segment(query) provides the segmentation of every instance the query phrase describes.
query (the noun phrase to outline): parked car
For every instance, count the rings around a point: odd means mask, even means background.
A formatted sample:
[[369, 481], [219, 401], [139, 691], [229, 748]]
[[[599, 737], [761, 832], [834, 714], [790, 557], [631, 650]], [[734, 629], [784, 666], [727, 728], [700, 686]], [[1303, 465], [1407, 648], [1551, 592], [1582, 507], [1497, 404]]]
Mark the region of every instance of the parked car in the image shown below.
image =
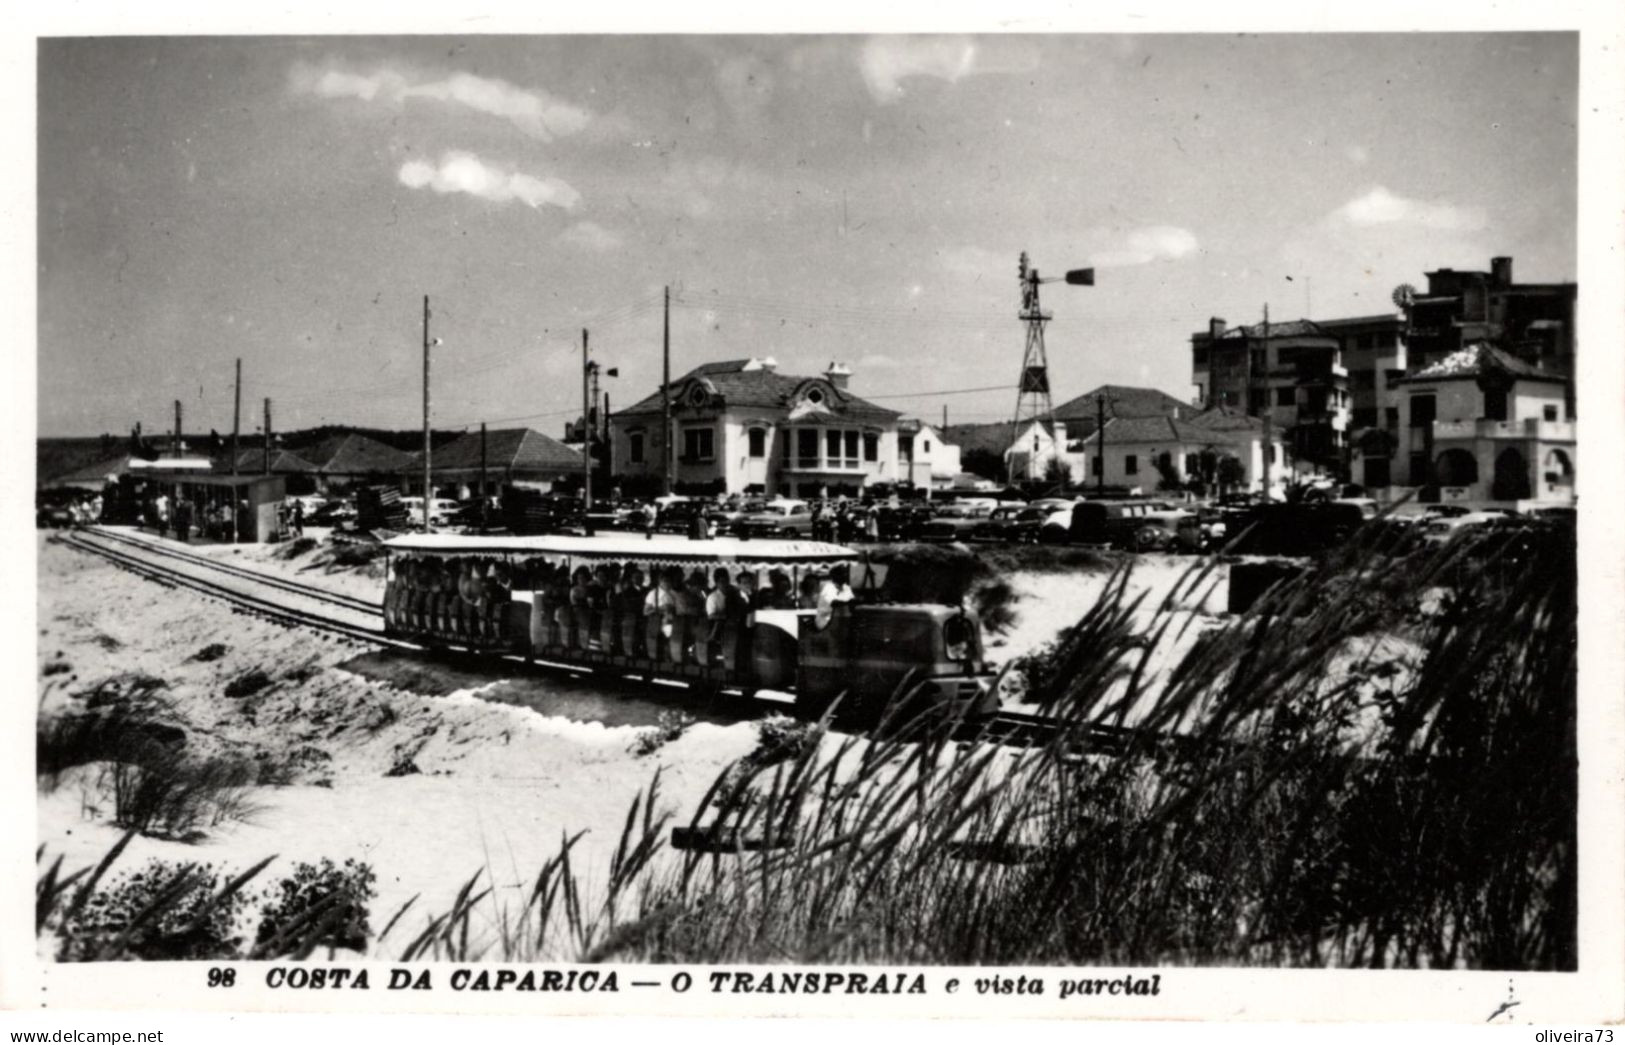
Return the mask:
[[990, 518], [995, 509], [990, 504], [960, 502], [940, 508], [936, 514], [919, 528], [918, 540], [936, 542], [964, 541], [969, 539], [976, 528]]
[[716, 507], [712, 513], [717, 522], [718, 533], [725, 535], [735, 533], [738, 522], [746, 516], [759, 513], [766, 509], [768, 501], [762, 498], [733, 499]]
[[[1018, 540], [1016, 526], [1023, 513], [1029, 513], [1041, 519], [1044, 510], [1018, 504], [1004, 506], [996, 509], [984, 520], [972, 528], [968, 539], [975, 541], [1013, 542]], [[1036, 540], [1036, 527], [1031, 532], [1031, 538]]]
[[1150, 502], [1137, 499], [1120, 500], [1092, 500], [1079, 502], [1071, 508], [1067, 523], [1068, 529], [1067, 539], [1074, 543], [1103, 544], [1133, 547], [1139, 522], [1154, 510]]
[[702, 523], [707, 536], [716, 536], [716, 525], [712, 503], [702, 500], [686, 500], [672, 501], [661, 508], [656, 525], [657, 532], [692, 535], [698, 522]]
[[1168, 551], [1199, 552], [1209, 545], [1208, 533], [1197, 513], [1181, 509], [1150, 511], [1134, 518], [1133, 529], [1122, 529], [1116, 541], [1120, 546], [1133, 551]]
[[1500, 513], [1483, 511], [1475, 512], [1470, 511], [1462, 514], [1436, 518], [1424, 525], [1421, 537], [1427, 543], [1437, 545], [1446, 543], [1459, 533], [1468, 529], [1506, 523], [1506, 516]]
[[811, 508], [805, 500], [779, 499], [766, 503], [761, 510], [741, 516], [734, 524], [735, 532], [740, 535], [754, 537], [808, 537], [812, 534], [813, 522]]

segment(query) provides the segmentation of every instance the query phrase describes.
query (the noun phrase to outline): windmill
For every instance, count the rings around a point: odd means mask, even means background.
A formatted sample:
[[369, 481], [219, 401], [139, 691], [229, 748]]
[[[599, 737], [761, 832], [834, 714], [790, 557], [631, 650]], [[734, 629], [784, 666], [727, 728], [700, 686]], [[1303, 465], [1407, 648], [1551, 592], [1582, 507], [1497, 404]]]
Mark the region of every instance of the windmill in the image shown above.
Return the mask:
[[[1064, 277], [1041, 278], [1037, 269], [1030, 266], [1027, 253], [1022, 251], [1019, 261], [1019, 278], [1021, 289], [1021, 306], [1017, 316], [1026, 326], [1024, 355], [1018, 382], [1018, 393], [1011, 438], [1018, 436], [1025, 427], [1036, 421], [1053, 421], [1053, 410], [1044, 337], [1045, 326], [1053, 317], [1053, 313], [1042, 310], [1039, 298], [1039, 285], [1064, 280], [1067, 284], [1094, 286], [1094, 268], [1070, 270]], [[1036, 464], [1036, 452], [1029, 460], [1029, 478], [1035, 478], [1032, 472]], [[1009, 478], [1013, 480], [1014, 456], [1012, 452]]]

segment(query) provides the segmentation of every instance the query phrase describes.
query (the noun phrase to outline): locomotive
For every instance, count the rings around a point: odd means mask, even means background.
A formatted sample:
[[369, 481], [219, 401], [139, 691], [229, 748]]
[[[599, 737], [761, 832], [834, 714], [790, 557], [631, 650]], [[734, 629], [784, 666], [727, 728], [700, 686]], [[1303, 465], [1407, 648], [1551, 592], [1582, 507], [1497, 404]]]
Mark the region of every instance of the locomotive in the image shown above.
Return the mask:
[[[975, 718], [998, 710], [994, 676], [986, 667], [979, 619], [965, 606], [887, 600], [886, 566], [870, 564], [851, 548], [823, 542], [734, 538], [690, 539], [670, 535], [530, 536], [483, 537], [424, 534], [386, 540], [386, 587], [383, 610], [386, 633], [433, 648], [460, 648], [655, 680], [679, 682], [709, 691], [791, 691], [798, 716], [817, 717], [840, 697], [839, 719], [846, 724], [871, 725], [887, 713], [903, 719], [927, 712]], [[726, 614], [704, 615], [705, 591], [671, 584], [711, 579], [724, 570], [731, 583], [741, 577], [760, 593], [755, 599], [734, 590]], [[851, 576], [852, 601], [823, 614], [807, 604], [819, 578], [843, 565]]]

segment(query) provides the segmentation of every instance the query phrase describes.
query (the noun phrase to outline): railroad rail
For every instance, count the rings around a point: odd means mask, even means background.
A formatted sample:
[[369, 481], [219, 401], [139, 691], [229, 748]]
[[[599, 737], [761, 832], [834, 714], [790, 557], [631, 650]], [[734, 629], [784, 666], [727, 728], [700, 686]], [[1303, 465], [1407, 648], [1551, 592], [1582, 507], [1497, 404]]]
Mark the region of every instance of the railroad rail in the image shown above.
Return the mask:
[[[423, 647], [384, 634], [381, 630], [298, 608], [287, 603], [185, 571], [162, 561], [162, 549], [149, 546], [147, 542], [124, 540], [125, 544], [134, 545], [151, 554], [145, 557], [133, 554], [113, 545], [119, 542], [100, 532], [76, 531], [56, 538], [70, 547], [98, 556], [139, 576], [174, 587], [187, 589], [228, 602], [264, 618], [291, 626], [299, 626], [393, 648], [418, 650]], [[234, 578], [275, 590], [290, 591], [304, 597], [316, 598], [304, 586], [271, 584], [255, 571], [242, 571], [253, 576]], [[206, 566], [208, 560], [193, 565]]]
[[86, 533], [131, 547], [289, 592], [357, 612], [376, 616], [382, 613], [381, 604], [316, 586], [308, 585], [282, 577], [181, 549], [158, 541], [141, 539], [99, 526], [90, 526], [79, 532]]

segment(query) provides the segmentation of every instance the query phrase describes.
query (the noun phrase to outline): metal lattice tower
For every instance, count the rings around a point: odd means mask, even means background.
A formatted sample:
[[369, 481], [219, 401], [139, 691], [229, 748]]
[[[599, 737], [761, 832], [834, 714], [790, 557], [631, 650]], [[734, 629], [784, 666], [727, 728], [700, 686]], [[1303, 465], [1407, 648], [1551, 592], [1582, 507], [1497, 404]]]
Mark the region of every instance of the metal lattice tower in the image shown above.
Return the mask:
[[[1047, 366], [1044, 329], [1052, 314], [1041, 309], [1039, 299], [1040, 273], [1029, 266], [1028, 255], [1024, 252], [1020, 255], [1019, 270], [1021, 293], [1021, 307], [1018, 317], [1026, 326], [1024, 355], [1018, 385], [1018, 393], [1012, 433], [1012, 439], [1034, 421], [1053, 421], [1053, 408]], [[1029, 472], [1032, 465], [1029, 457]]]

